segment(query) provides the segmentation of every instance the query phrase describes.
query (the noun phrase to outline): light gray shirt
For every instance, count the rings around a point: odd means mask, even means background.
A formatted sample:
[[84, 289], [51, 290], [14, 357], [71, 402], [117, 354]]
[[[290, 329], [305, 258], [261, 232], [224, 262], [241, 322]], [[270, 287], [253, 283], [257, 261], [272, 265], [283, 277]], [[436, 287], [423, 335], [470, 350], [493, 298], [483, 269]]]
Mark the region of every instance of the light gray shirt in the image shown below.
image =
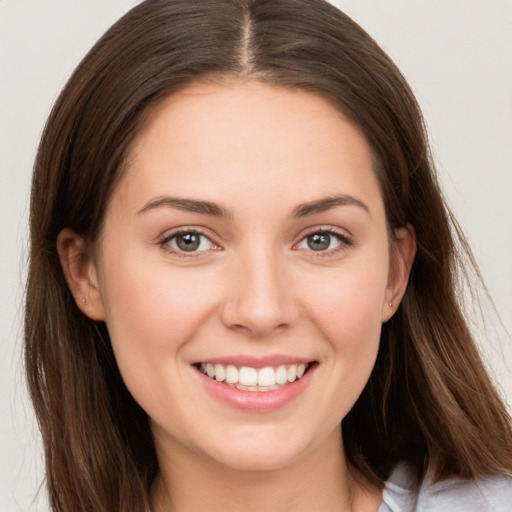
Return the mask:
[[409, 467], [405, 464], [400, 464], [395, 468], [385, 486], [383, 493], [383, 501], [377, 512], [512, 512], [512, 475], [498, 475], [487, 479], [476, 481], [471, 481], [459, 479], [452, 479], [434, 483], [428, 473], [419, 487], [415, 484], [414, 477]]

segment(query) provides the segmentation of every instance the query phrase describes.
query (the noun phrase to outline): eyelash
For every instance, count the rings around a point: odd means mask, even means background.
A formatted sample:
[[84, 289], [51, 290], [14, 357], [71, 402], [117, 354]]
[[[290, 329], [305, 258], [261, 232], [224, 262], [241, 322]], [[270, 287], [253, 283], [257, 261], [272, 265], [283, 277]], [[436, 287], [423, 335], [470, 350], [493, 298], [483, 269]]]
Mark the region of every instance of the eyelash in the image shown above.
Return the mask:
[[[162, 238], [158, 243], [163, 249], [181, 257], [197, 257], [198, 253], [221, 249], [221, 247], [212, 240], [213, 239], [195, 226], [190, 228], [182, 228]], [[313, 228], [304, 234], [300, 239], [293, 247], [296, 250], [302, 250], [297, 246], [305, 241], [308, 237], [317, 234], [325, 234], [338, 239], [339, 245], [333, 249], [316, 251], [312, 249], [303, 249], [315, 257], [325, 257], [330, 256], [346, 249], [353, 245], [353, 243], [350, 237], [330, 227], [320, 227]], [[181, 235], [198, 235], [205, 238], [211, 243], [214, 248], [200, 251], [185, 251], [170, 246], [169, 243]]]
[[[310, 236], [317, 234], [325, 234], [334, 237], [338, 240], [339, 244], [338, 246], [332, 249], [319, 251], [315, 251], [312, 249], [304, 249], [314, 257], [328, 257], [345, 250], [352, 246], [353, 242], [349, 235], [340, 232], [330, 227], [324, 227], [320, 226], [311, 229], [302, 236], [298, 243], [294, 245], [294, 248], [304, 241]], [[299, 247], [297, 250], [301, 250]]]
[[[182, 228], [169, 234], [164, 236], [158, 243], [164, 250], [180, 257], [197, 257], [198, 253], [206, 252], [209, 250], [217, 250], [221, 247], [213, 241], [211, 237], [196, 227], [189, 228]], [[213, 248], [201, 251], [185, 251], [170, 246], [170, 242], [182, 235], [197, 235], [206, 239], [212, 244]]]

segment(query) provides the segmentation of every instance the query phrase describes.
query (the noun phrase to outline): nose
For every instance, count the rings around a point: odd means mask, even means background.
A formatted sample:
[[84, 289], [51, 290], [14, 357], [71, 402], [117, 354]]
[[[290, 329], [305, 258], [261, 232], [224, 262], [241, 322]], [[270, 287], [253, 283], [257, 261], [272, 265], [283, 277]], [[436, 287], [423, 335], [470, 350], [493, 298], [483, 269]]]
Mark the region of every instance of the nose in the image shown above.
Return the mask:
[[258, 251], [241, 257], [231, 266], [228, 287], [228, 296], [222, 308], [222, 321], [229, 328], [244, 331], [255, 338], [262, 338], [276, 331], [290, 326], [298, 320], [298, 309], [293, 293], [293, 287], [288, 276], [285, 262], [270, 251]]

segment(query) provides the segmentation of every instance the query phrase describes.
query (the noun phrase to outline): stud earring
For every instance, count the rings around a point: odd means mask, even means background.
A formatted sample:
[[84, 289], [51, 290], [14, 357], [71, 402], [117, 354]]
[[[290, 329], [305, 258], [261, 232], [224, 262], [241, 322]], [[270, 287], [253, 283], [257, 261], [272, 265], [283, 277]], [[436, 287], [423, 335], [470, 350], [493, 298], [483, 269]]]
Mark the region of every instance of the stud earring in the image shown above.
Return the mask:
[[86, 304], [87, 303], [85, 298], [84, 299], [83, 297], [82, 302], [85, 306]]
[[393, 303], [392, 302], [388, 302], [390, 303], [388, 304], [391, 309], [393, 307]]

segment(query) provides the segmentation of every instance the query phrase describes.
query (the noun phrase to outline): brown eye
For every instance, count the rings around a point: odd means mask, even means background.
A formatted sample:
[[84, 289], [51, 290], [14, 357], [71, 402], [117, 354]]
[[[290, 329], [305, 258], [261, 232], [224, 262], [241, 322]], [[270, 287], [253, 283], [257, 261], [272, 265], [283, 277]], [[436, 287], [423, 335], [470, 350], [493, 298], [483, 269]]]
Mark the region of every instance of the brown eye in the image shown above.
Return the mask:
[[215, 246], [209, 238], [202, 234], [197, 232], [192, 231], [190, 232], [185, 232], [174, 235], [165, 242], [168, 245], [174, 250], [178, 252], [198, 252], [210, 250]]
[[323, 252], [334, 251], [351, 245], [350, 239], [342, 234], [332, 231], [323, 230], [325, 231], [319, 231], [313, 232], [305, 236], [296, 246], [298, 249], [316, 252]]
[[323, 251], [329, 249], [331, 242], [331, 234], [324, 232], [319, 233], [315, 233], [307, 236], [307, 242], [308, 248], [314, 251]]
[[176, 237], [176, 244], [179, 249], [188, 252], [194, 251], [198, 249], [200, 245], [201, 241], [200, 236], [196, 233], [189, 233], [181, 235]]

